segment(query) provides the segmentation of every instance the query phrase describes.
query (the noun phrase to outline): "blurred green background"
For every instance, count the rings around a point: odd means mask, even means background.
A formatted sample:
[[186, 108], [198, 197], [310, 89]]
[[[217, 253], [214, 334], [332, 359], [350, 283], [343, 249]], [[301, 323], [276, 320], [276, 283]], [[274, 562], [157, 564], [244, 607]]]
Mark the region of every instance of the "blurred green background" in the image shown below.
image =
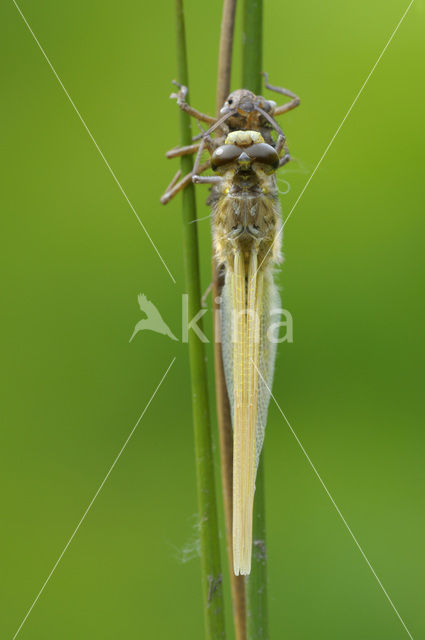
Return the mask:
[[[128, 343], [135, 324], [142, 316], [136, 300], [140, 291], [153, 301], [175, 333], [181, 332], [180, 298], [184, 291], [179, 199], [163, 208], [158, 198], [177, 168], [177, 161], [165, 161], [164, 151], [178, 142], [178, 109], [168, 98], [176, 71], [173, 2], [23, 0], [19, 5], [176, 279], [173, 284], [11, 1], [3, 0], [0, 10], [2, 85], [1, 115], [2, 411], [0, 478], [2, 488], [0, 636], [11, 639], [173, 356], [177, 360], [20, 633], [26, 639], [203, 638], [198, 557], [196, 553], [196, 501], [187, 346], [145, 331]], [[424, 337], [424, 104], [425, 2], [416, 0], [285, 229], [285, 263], [279, 276], [284, 305], [294, 317], [294, 343], [280, 346], [274, 390], [277, 398], [415, 639], [424, 636], [425, 536]], [[396, 640], [408, 637], [277, 409], [271, 406], [266, 442], [266, 466], [271, 637], [275, 639]], [[264, 63], [272, 81], [300, 94], [303, 106], [281, 119], [294, 160], [280, 176], [284, 217], [288, 213], [406, 7], [400, 0], [299, 2], [266, 1]], [[221, 2], [186, 1], [192, 104], [213, 113]], [[208, 220], [199, 223], [204, 287], [210, 280], [210, 233]], [[239, 87], [240, 33], [237, 29], [233, 88]], [[206, 188], [198, 187], [199, 217], [206, 216]], [[229, 635], [232, 639], [227, 570], [224, 566]]]

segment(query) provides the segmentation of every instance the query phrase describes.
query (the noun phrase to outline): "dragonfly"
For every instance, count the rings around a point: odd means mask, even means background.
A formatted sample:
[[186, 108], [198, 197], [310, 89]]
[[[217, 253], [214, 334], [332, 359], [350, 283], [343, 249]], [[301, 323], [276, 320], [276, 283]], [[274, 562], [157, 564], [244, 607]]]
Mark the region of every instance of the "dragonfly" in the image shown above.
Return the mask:
[[[222, 354], [233, 427], [233, 570], [236, 575], [248, 575], [251, 569], [253, 511], [256, 474], [263, 445], [273, 378], [280, 316], [280, 298], [274, 279], [274, 267], [281, 263], [282, 218], [275, 172], [290, 160], [285, 136], [274, 118], [298, 106], [300, 98], [288, 90], [270, 85], [266, 74], [266, 87], [292, 99], [279, 107], [275, 103], [244, 89], [238, 90], [229, 95], [217, 118], [206, 115], [186, 103], [187, 89], [179, 86], [179, 94], [172, 94], [179, 106], [200, 122], [208, 123], [209, 128], [196, 137], [192, 145], [171, 150], [167, 157], [197, 153], [193, 171], [182, 179], [178, 173], [161, 200], [166, 203], [190, 182], [212, 185], [208, 201], [211, 208], [213, 245], [216, 264], [223, 274], [220, 309]], [[209, 154], [209, 160], [201, 165], [200, 158], [205, 149]], [[214, 175], [201, 175], [210, 168]]]
[[[214, 117], [204, 113], [193, 107], [186, 102], [188, 88], [172, 81], [180, 90], [176, 93], [172, 93], [170, 97], [175, 98], [179, 107], [195, 118], [199, 126], [204, 122], [210, 127], [194, 137], [192, 146], [176, 147], [168, 151], [165, 156], [169, 159], [186, 155], [197, 154], [192, 172], [181, 178], [181, 171], [178, 171], [162, 196], [161, 203], [166, 205], [180, 191], [193, 181], [194, 175], [200, 175], [212, 167], [210, 159], [200, 164], [202, 152], [206, 149], [211, 153], [224, 142], [226, 135], [232, 131], [243, 130], [257, 130], [262, 134], [266, 142], [284, 152], [280, 160], [280, 168], [290, 161], [290, 156], [286, 143], [285, 135], [274, 118], [286, 113], [300, 105], [300, 98], [290, 90], [269, 84], [268, 74], [264, 71], [265, 87], [270, 90], [290, 98], [290, 101], [278, 106], [275, 101], [268, 100], [245, 89], [236, 90], [229, 95], [221, 109], [218, 117]], [[271, 136], [274, 131], [277, 136], [276, 140]], [[211, 140], [211, 133], [216, 137]]]

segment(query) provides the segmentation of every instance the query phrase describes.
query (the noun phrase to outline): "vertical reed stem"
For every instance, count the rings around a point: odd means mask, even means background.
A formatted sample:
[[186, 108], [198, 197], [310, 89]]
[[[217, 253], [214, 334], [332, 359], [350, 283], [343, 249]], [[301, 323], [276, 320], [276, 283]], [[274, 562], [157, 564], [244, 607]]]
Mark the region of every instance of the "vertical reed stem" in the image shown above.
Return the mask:
[[[246, 589], [247, 633], [248, 640], [268, 640], [267, 591], [267, 553], [266, 549], [264, 471], [264, 452], [261, 457], [257, 473], [254, 506], [253, 529], [253, 549], [251, 573], [246, 579], [245, 585]], [[262, 82], [262, 40], [263, 18], [263, 5], [262, 0], [244, 0], [243, 11], [242, 74], [242, 87], [253, 91], [256, 95], [261, 94]]]
[[263, 70], [262, 66], [263, 32], [263, 0], [244, 0], [243, 5], [243, 21], [242, 44], [242, 87], [251, 90], [257, 95], [261, 93], [262, 83], [261, 73]]
[[[221, 640], [225, 638], [224, 613], [219, 541], [211, 430], [209, 406], [205, 346], [194, 332], [190, 330], [188, 339], [191, 381], [195, 449], [200, 535], [202, 582], [206, 640]], [[188, 318], [193, 318], [201, 307], [201, 295], [197, 225], [191, 223], [196, 217], [196, 203], [193, 183], [183, 189], [182, 200], [183, 230], [183, 243], [186, 289], [188, 296]], [[183, 0], [176, 0], [177, 46], [177, 59], [178, 81], [189, 87], [183, 4]], [[180, 110], [181, 145], [190, 145], [192, 137], [190, 115]], [[182, 175], [188, 174], [192, 169], [192, 156], [182, 156], [181, 161]]]

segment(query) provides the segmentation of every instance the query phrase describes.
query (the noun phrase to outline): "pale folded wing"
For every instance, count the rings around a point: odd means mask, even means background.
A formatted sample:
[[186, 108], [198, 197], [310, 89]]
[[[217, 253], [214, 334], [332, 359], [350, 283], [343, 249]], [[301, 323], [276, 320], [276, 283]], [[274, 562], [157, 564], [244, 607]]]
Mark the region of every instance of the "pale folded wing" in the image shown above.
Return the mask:
[[277, 323], [276, 315], [270, 313], [279, 307], [279, 298], [270, 268], [258, 269], [257, 254], [253, 250], [246, 264], [242, 252], [236, 252], [233, 271], [228, 268], [222, 293], [221, 312], [221, 330], [223, 358], [227, 388], [230, 402], [234, 435], [233, 494], [233, 540], [234, 570], [236, 575], [250, 573], [252, 542], [252, 518], [256, 471], [263, 442], [270, 394], [266, 386], [271, 387], [273, 375], [276, 344], [271, 327], [271, 322]]

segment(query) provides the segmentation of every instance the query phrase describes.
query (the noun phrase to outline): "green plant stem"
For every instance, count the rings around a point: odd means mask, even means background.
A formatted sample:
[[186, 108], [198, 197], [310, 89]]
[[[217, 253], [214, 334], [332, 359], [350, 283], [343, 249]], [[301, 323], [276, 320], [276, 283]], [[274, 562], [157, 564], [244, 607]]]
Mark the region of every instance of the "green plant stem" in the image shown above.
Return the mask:
[[[251, 574], [246, 578], [246, 599], [247, 633], [248, 640], [268, 640], [267, 584], [267, 561], [265, 515], [264, 466], [264, 455], [262, 453], [257, 473], [254, 505], [253, 528], [253, 548]], [[261, 94], [262, 82], [262, 47], [263, 5], [262, 0], [244, 0], [243, 8], [242, 59], [242, 87], [253, 91], [256, 95]]]
[[[224, 613], [216, 498], [208, 391], [205, 346], [193, 331], [189, 331], [188, 342], [191, 377], [192, 403], [194, 430], [200, 536], [201, 560], [205, 626], [207, 640], [225, 639]], [[194, 187], [192, 183], [183, 190], [182, 199], [183, 229], [183, 245], [186, 289], [188, 296], [188, 318], [193, 318], [201, 307], [201, 295], [197, 225], [191, 223], [196, 217], [196, 205]], [[179, 82], [188, 86], [188, 72], [183, 5], [183, 0], [176, 0], [177, 36], [177, 66]], [[181, 145], [191, 144], [191, 130], [190, 115], [180, 110]], [[192, 156], [182, 156], [181, 161], [181, 168], [184, 175], [192, 170]]]
[[261, 93], [262, 81], [261, 71], [263, 71], [262, 64], [262, 52], [263, 48], [262, 44], [263, 20], [263, 0], [244, 0], [243, 5], [242, 57], [242, 87], [251, 90], [257, 95]]

